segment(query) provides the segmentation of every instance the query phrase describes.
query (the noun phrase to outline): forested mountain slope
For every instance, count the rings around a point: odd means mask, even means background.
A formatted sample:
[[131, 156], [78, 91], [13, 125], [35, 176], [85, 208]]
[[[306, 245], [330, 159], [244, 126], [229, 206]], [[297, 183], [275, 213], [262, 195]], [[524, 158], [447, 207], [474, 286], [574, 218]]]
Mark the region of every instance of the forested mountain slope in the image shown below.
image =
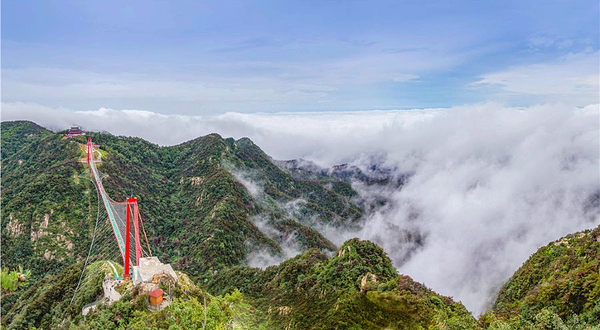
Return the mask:
[[246, 267], [234, 267], [216, 276], [210, 287], [211, 291], [224, 294], [237, 288], [249, 298], [261, 313], [268, 315], [271, 323], [278, 329], [432, 329], [448, 328], [465, 329], [477, 328], [478, 324], [461, 303], [454, 302], [451, 298], [439, 295], [407, 276], [398, 275], [384, 251], [372, 242], [353, 239], [344, 243], [333, 257], [329, 258], [318, 250], [310, 250], [277, 266], [273, 266], [263, 270]]
[[[83, 155], [79, 143], [63, 139], [61, 135], [53, 133], [31, 123], [25, 122], [2, 123], [2, 148], [4, 156], [4, 144], [10, 147], [2, 163], [2, 258], [3, 266], [13, 268], [20, 265], [32, 270], [34, 277], [46, 275], [72, 263], [83, 256], [89, 246], [89, 235], [97, 210], [97, 198], [93, 184], [84, 176], [80, 176], [83, 172], [83, 167], [79, 160]], [[31, 132], [32, 127], [36, 133]]]
[[545, 319], [572, 329], [589, 328], [593, 325], [600, 326], [600, 226], [595, 229], [572, 234], [550, 243], [537, 251], [522, 265], [502, 288], [490, 313], [483, 318], [488, 321], [498, 319], [516, 328], [526, 328], [531, 327]]
[[150, 328], [199, 329], [206, 323], [206, 329], [477, 329], [478, 324], [461, 303], [437, 294], [406, 276], [398, 275], [383, 250], [371, 242], [354, 239], [343, 244], [333, 257], [329, 257], [317, 249], [312, 249], [281, 264], [261, 270], [242, 266], [237, 266], [219, 273], [211, 285], [212, 295], [192, 283], [185, 274], [179, 273], [179, 281], [169, 287], [175, 301], [161, 312], [150, 312], [144, 304], [149, 296], [124, 283], [119, 289], [123, 297], [112, 306], [103, 306], [84, 318], [78, 312], [84, 304], [95, 300], [101, 292], [100, 284], [103, 277], [111, 271], [100, 262], [94, 263], [86, 274], [96, 279], [83, 288], [86, 299], [68, 303], [81, 270], [80, 264], [67, 268], [60, 274], [49, 277], [24, 292], [17, 303], [3, 315], [3, 323], [9, 329], [20, 329], [34, 326], [46, 329], [64, 328], [75, 329], [146, 329]]
[[[359, 226], [362, 215], [370, 208], [348, 182], [357, 180], [366, 185], [383, 184], [401, 187], [410, 174], [389, 180], [381, 169], [366, 174], [357, 168], [342, 166], [329, 171], [293, 161], [275, 162], [249, 139], [225, 139], [214, 133], [174, 146], [162, 147], [140, 139], [95, 133], [70, 139], [29, 122], [3, 122], [1, 127], [2, 167], [2, 269], [16, 269], [20, 266], [33, 272], [24, 286], [10, 292], [2, 291], [2, 326], [15, 329], [37, 327], [52, 329], [59, 327], [78, 329], [115, 328], [194, 328], [206, 322], [206, 328], [267, 329], [594, 329], [600, 326], [600, 228], [570, 235], [549, 244], [533, 254], [502, 288], [492, 309], [477, 320], [458, 302], [436, 293], [395, 270], [385, 252], [372, 242], [351, 239], [338, 248], [316, 229], [323, 225], [349, 228]], [[79, 315], [81, 306], [100, 298], [105, 265], [93, 263], [90, 274], [98, 277], [83, 289], [84, 298], [69, 304], [88, 250], [99, 200], [84, 160], [87, 136], [97, 143], [103, 158], [97, 167], [104, 175], [104, 186], [113, 199], [122, 200], [133, 195], [137, 197], [154, 254], [188, 276], [175, 290], [173, 305], [158, 313], [150, 313], [142, 303], [148, 298], [129, 288], [118, 303], [100, 308], [84, 319]], [[304, 252], [277, 265], [261, 269], [247, 266], [250, 256], [269, 254], [285, 259], [290, 243]]]
[[26, 121], [16, 121], [12, 122], [2, 122], [2, 148], [1, 153], [3, 159], [13, 154], [24, 146], [35, 142], [42, 138], [52, 134], [52, 132], [32, 122]]
[[[203, 276], [226, 266], [242, 264], [251, 252], [264, 251], [275, 255], [282, 254], [282, 242], [293, 242], [302, 249], [315, 248], [333, 251], [335, 246], [314, 229], [313, 225], [351, 226], [360, 218], [362, 211], [351, 198], [355, 196], [347, 182], [338, 181], [336, 185], [345, 189], [332, 189], [323, 182], [297, 179], [272, 163], [270, 158], [248, 139], [224, 139], [214, 133], [176, 146], [161, 147], [138, 138], [116, 137], [109, 134], [90, 134], [93, 141], [101, 146], [102, 160], [98, 167], [106, 176], [104, 180], [105, 188], [113, 199], [118, 200], [134, 195], [138, 198], [151, 243], [158, 255], [194, 276]], [[8, 267], [21, 263], [39, 273], [56, 270], [82, 257], [96, 213], [97, 199], [93, 185], [86, 179], [86, 165], [78, 161], [84, 156], [85, 137], [66, 138], [28, 122], [3, 122], [2, 127], [2, 149], [7, 142], [7, 153], [2, 165], [3, 260]]]

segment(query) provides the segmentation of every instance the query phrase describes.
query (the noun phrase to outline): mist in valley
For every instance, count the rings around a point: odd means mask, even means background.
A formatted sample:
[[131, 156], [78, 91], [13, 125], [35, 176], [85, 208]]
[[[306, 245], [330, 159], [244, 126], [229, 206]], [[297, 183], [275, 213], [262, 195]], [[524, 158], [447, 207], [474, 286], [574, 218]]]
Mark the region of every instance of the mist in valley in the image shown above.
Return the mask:
[[[150, 111], [101, 109], [96, 111], [78, 112], [19, 103], [3, 104], [3, 120], [28, 119], [57, 130], [67, 127], [74, 122], [89, 130], [108, 131], [116, 135], [135, 135], [162, 145], [173, 145], [214, 131], [225, 137], [248, 137], [275, 159], [282, 160], [302, 158], [325, 170], [339, 164], [355, 166], [368, 175], [383, 175], [389, 178], [389, 184], [368, 185], [354, 180], [353, 186], [365, 200], [382, 199], [386, 203], [367, 212], [359, 229], [350, 231], [331, 227], [317, 229], [337, 245], [352, 237], [372, 240], [381, 245], [392, 259], [400, 273], [407, 274], [440, 293], [462, 301], [471, 312], [478, 314], [488, 308], [501, 286], [528, 257], [540, 247], [569, 233], [596, 226], [600, 223], [599, 130], [599, 109], [598, 104], [580, 107], [557, 104], [515, 108], [493, 103], [485, 103], [442, 109], [346, 112], [226, 114], [206, 116], [187, 116], [158, 114]], [[278, 257], [268, 256], [268, 251], [260, 251], [250, 256], [249, 264], [262, 267], [279, 262], [301, 251], [292, 238], [283, 243], [284, 253]], [[249, 176], [237, 176], [256, 198], [261, 194], [260, 182], [253, 182]], [[264, 230], [273, 230], [258, 217], [255, 223]]]

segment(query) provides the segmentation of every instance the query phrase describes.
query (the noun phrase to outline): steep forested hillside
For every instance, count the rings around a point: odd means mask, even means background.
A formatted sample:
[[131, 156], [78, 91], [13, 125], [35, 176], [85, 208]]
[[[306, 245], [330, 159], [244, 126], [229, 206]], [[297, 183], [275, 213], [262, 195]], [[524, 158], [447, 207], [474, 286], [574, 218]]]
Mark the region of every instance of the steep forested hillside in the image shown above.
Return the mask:
[[[137, 138], [123, 138], [106, 135], [96, 135], [92, 138], [100, 145], [105, 154], [100, 170], [108, 175], [105, 185], [110, 195], [117, 199], [123, 199], [134, 193], [138, 196], [143, 215], [147, 222], [151, 243], [157, 252], [177, 267], [196, 277], [228, 266], [242, 263], [248, 254], [254, 251], [265, 250], [276, 255], [282, 253], [281, 242], [293, 240], [303, 249], [314, 247], [327, 250], [335, 250], [333, 244], [311, 227], [317, 224], [350, 225], [361, 216], [361, 211], [352, 200], [326, 187], [319, 182], [295, 179], [271, 163], [269, 157], [247, 138], [236, 141], [213, 134], [171, 147], [160, 147]], [[301, 206], [291, 212], [286, 206], [290, 202]]]
[[4, 156], [4, 142], [9, 146], [6, 158], [2, 160], [2, 256], [3, 266], [12, 268], [21, 265], [32, 270], [34, 278], [56, 272], [65, 266], [72, 264], [86, 252], [89, 245], [89, 235], [97, 207], [97, 198], [93, 184], [85, 176], [80, 176], [84, 170], [79, 158], [83, 155], [78, 142], [66, 140], [61, 135], [52, 133], [28, 122], [2, 123], [2, 148]]
[[534, 325], [545, 322], [556, 324], [556, 329], [562, 324], [569, 329], [589, 328], [593, 325], [600, 326], [600, 226], [595, 229], [584, 231], [566, 236], [541, 248], [526, 261], [523, 265], [502, 288], [493, 307], [492, 312], [484, 317], [484, 321], [491, 323], [498, 318], [501, 322], [516, 328], [534, 328]]
[[3, 122], [1, 127], [2, 131], [2, 146], [1, 151], [2, 159], [12, 155], [23, 147], [29, 144], [34, 143], [47, 136], [52, 134], [52, 132], [34, 123], [27, 121], [16, 121], [12, 122]]

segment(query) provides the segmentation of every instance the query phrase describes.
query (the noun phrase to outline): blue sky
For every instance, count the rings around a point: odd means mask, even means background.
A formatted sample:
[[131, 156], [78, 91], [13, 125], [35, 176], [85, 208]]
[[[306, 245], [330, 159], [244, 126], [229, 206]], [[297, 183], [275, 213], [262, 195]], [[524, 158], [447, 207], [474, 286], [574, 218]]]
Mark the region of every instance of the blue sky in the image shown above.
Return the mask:
[[21, 102], [75, 110], [93, 110], [103, 107], [117, 109], [141, 109], [170, 114], [203, 114], [228, 112], [324, 111], [442, 107], [489, 101], [519, 106], [550, 102], [584, 105], [598, 102], [599, 7], [597, 1], [225, 1], [62, 1], [3, 0], [2, 8], [2, 103]]

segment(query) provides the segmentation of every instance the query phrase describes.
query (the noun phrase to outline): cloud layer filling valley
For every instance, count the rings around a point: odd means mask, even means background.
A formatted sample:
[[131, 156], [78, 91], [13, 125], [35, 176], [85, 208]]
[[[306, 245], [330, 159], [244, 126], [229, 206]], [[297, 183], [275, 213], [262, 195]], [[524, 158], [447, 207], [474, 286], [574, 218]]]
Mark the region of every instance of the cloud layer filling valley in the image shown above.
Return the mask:
[[[490, 103], [444, 109], [389, 111], [257, 114], [228, 113], [210, 116], [188, 116], [164, 115], [146, 111], [104, 109], [80, 112], [21, 103], [2, 103], [2, 120], [28, 119], [54, 129], [64, 129], [75, 123], [89, 130], [108, 131], [117, 135], [135, 135], [163, 145], [174, 144], [213, 132], [236, 138], [247, 136], [275, 159], [305, 158], [324, 166], [348, 162], [365, 168], [375, 156], [388, 167], [403, 173], [414, 173], [401, 190], [383, 190], [391, 202], [388, 207], [369, 215], [361, 232], [330, 235], [333, 242], [355, 235], [375, 241], [382, 246], [394, 261], [399, 270], [439, 292], [461, 301], [474, 313], [482, 312], [494, 298], [500, 286], [537, 248], [566, 234], [599, 225], [598, 194], [600, 190], [599, 157], [599, 106], [595, 105], [579, 108], [557, 105], [534, 106], [526, 108], [509, 108]], [[405, 249], [410, 248], [398, 233], [404, 229], [423, 233], [425, 244], [405, 260]]]

